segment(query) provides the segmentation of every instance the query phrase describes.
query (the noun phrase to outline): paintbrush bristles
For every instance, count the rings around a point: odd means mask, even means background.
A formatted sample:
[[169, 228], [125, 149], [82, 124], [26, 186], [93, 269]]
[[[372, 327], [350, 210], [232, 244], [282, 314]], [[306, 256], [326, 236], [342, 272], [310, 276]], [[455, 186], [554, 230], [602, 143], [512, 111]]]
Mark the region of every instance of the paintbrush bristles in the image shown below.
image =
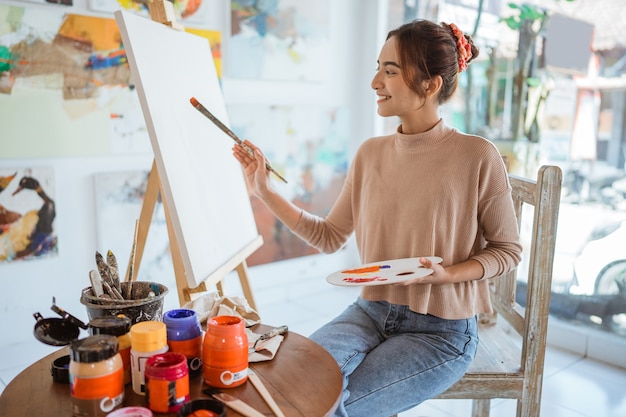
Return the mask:
[[131, 299], [132, 295], [132, 282], [136, 279], [135, 274], [135, 265], [138, 235], [139, 223], [138, 218], [135, 222], [134, 232], [133, 236], [133, 240], [128, 268], [127, 273], [125, 280], [127, 283], [127, 287], [125, 297], [127, 299]]

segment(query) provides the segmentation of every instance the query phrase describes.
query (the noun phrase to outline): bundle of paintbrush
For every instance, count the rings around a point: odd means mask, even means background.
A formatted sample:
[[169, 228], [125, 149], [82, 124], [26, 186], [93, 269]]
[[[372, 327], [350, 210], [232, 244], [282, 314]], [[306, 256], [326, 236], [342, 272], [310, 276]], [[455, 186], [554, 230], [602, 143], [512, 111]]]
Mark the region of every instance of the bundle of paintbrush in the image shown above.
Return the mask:
[[106, 260], [100, 252], [96, 251], [95, 257], [97, 268], [97, 272], [94, 270], [90, 271], [90, 279], [92, 286], [92, 291], [96, 297], [100, 297], [109, 298], [113, 300], [122, 300], [130, 298], [130, 294], [122, 295], [122, 287], [120, 284], [118, 264], [115, 256], [110, 249], [107, 254]]

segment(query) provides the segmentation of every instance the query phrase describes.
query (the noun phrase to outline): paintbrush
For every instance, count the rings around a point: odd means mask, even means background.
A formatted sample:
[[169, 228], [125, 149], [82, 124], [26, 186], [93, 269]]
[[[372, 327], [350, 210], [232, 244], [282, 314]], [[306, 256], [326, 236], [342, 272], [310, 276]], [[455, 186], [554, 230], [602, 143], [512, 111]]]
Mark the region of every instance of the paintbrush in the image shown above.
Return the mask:
[[92, 285], [92, 290], [93, 294], [97, 297], [101, 297], [104, 293], [103, 285], [100, 276], [96, 270], [90, 270], [89, 275], [90, 281]]
[[[254, 157], [254, 151], [247, 145], [233, 132], [200, 103], [198, 101], [194, 96], [190, 100], [191, 103], [197, 110], [208, 118], [218, 127], [238, 144], [244, 148], [250, 155]], [[283, 177], [267, 162], [265, 164], [267, 170], [268, 170], [278, 177], [281, 180], [285, 183], [288, 181]]]
[[102, 254], [96, 251], [95, 257], [98, 271], [102, 279], [102, 283], [105, 290], [112, 298], [122, 300], [124, 299], [121, 294], [117, 289], [112, 279], [111, 274], [111, 270], [110, 266], [106, 263]]
[[284, 413], [281, 410], [276, 402], [260, 379], [253, 370], [249, 368], [248, 371], [248, 377], [250, 381], [265, 401], [270, 407], [274, 413], [278, 417], [285, 417]]
[[265, 417], [263, 414], [246, 403], [234, 396], [229, 394], [223, 393], [216, 393], [212, 395], [212, 396], [237, 412], [242, 415], [248, 417]]
[[109, 267], [110, 276], [112, 285], [121, 293], [121, 288], [120, 284], [118, 264], [115, 256], [111, 250], [108, 250], [107, 255], [107, 263]]
[[132, 295], [132, 286], [135, 279], [135, 263], [138, 233], [139, 220], [137, 219], [135, 223], [133, 238], [133, 242], [131, 252], [127, 274], [125, 280], [127, 284], [126, 293], [126, 299], [131, 299]]

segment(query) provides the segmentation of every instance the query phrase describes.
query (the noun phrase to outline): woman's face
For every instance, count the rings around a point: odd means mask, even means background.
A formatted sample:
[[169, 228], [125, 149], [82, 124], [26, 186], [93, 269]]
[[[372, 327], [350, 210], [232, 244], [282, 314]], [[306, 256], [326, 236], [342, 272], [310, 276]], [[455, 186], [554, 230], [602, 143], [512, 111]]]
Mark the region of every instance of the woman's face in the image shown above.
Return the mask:
[[391, 37], [386, 42], [382, 48], [379, 55], [377, 71], [371, 83], [372, 88], [376, 91], [377, 96], [378, 114], [384, 117], [395, 116], [402, 118], [408, 115], [418, 109], [423, 105], [423, 100], [412, 90], [406, 84], [402, 76], [400, 63], [396, 48], [396, 42], [395, 37]]

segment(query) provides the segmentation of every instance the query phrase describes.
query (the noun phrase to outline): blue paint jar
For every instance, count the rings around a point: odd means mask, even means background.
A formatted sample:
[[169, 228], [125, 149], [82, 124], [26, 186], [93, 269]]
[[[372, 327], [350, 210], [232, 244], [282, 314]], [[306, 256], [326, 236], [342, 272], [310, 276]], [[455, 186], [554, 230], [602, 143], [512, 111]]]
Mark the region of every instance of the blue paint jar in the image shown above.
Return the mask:
[[165, 323], [167, 332], [167, 341], [170, 352], [182, 353], [186, 356], [190, 375], [192, 377], [198, 375], [202, 372], [202, 352], [203, 334], [198, 315], [194, 310], [188, 309], [175, 309], [166, 312], [163, 316], [163, 322]]

